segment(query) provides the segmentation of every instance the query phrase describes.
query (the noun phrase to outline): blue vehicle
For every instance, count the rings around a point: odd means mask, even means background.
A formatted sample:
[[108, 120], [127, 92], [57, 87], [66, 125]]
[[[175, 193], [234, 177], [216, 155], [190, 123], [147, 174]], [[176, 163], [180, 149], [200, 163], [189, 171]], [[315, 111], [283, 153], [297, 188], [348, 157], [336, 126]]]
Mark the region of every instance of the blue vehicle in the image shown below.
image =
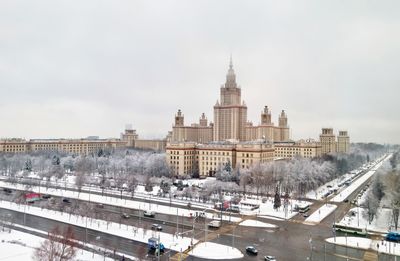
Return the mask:
[[158, 253], [158, 251], [160, 252], [164, 252], [165, 247], [164, 246], [161, 242], [159, 242], [157, 238], [153, 237], [152, 237], [148, 239], [148, 247], [149, 251], [154, 251]]
[[390, 232], [386, 235], [385, 239], [388, 241], [399, 243], [400, 241], [400, 233], [398, 232]]

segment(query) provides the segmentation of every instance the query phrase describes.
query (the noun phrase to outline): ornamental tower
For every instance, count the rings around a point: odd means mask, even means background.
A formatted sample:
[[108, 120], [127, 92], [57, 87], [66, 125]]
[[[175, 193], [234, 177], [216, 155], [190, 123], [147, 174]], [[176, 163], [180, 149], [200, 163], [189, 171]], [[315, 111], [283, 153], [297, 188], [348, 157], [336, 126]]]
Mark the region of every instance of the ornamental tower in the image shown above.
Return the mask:
[[244, 102], [241, 101], [241, 91], [240, 86], [237, 85], [235, 73], [233, 69], [232, 59], [231, 57], [225, 84], [220, 87], [220, 103], [218, 100], [214, 108], [214, 136], [213, 134], [214, 141], [235, 140], [242, 141], [246, 140], [245, 127], [247, 120], [247, 107]]

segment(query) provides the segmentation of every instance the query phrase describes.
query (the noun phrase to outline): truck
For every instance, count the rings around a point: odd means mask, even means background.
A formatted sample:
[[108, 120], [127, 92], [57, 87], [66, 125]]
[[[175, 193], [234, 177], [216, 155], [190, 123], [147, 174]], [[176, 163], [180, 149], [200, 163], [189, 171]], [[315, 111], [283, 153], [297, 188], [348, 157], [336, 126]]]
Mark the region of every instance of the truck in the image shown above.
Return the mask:
[[152, 237], [148, 239], [148, 248], [149, 252], [153, 252], [154, 251], [156, 255], [161, 254], [159, 253], [164, 252], [165, 248], [163, 244], [160, 242], [159, 242], [158, 238]]
[[221, 221], [219, 220], [214, 220], [208, 223], [208, 227], [215, 228], [219, 228], [221, 225]]

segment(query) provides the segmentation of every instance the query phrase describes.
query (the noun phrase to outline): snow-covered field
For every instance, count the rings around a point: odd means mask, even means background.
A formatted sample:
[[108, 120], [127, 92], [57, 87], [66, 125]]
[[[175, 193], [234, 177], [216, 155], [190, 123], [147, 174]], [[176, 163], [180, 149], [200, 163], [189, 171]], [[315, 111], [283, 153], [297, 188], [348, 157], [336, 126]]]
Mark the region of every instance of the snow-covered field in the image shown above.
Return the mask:
[[266, 228], [277, 228], [277, 226], [273, 224], [266, 223], [256, 220], [246, 220], [244, 221], [243, 221], [238, 225], [243, 226], [255, 227]]
[[377, 170], [381, 167], [383, 163], [391, 157], [391, 155], [387, 155], [384, 160], [375, 165], [372, 169], [362, 176], [353, 182], [346, 188], [337, 195], [330, 201], [337, 202], [341, 202], [347, 198], [350, 195], [364, 183], [371, 177], [375, 174]]
[[[5, 231], [0, 231], [0, 260], [11, 261], [32, 260], [32, 258], [35, 248], [39, 247], [41, 243], [45, 240], [44, 238], [14, 230], [9, 231], [7, 228]], [[105, 257], [84, 250], [78, 249], [76, 256], [74, 260], [79, 261], [97, 261], [104, 260]], [[106, 261], [111, 261], [114, 259], [105, 258]]]
[[328, 242], [334, 244], [351, 247], [356, 248], [367, 249], [371, 249], [375, 251], [377, 251], [377, 250], [381, 253], [383, 253], [395, 255], [400, 255], [400, 243], [393, 243], [393, 242], [373, 240], [365, 238], [357, 237], [336, 237], [336, 239], [334, 238], [329, 238], [325, 240]]
[[241, 251], [236, 248], [232, 248], [231, 246], [222, 245], [210, 242], [205, 242], [207, 243], [202, 243], [198, 244], [194, 249], [189, 252], [190, 255], [193, 256], [200, 258], [213, 259], [211, 260], [228, 259], [236, 259], [241, 258], [244, 256]]
[[[360, 208], [352, 208], [349, 212], [339, 223], [339, 224], [357, 228], [365, 229], [365, 228], [369, 231], [373, 231], [382, 233], [386, 233], [389, 229], [391, 223], [392, 217], [392, 211], [389, 209], [379, 209], [377, 217], [374, 218], [370, 225], [365, 214], [366, 209]], [[354, 216], [350, 214], [350, 213], [354, 213]]]
[[324, 205], [309, 216], [304, 222], [304, 224], [314, 225], [315, 224], [320, 222], [326, 217], [334, 211], [337, 207], [336, 205], [330, 204], [324, 204]]

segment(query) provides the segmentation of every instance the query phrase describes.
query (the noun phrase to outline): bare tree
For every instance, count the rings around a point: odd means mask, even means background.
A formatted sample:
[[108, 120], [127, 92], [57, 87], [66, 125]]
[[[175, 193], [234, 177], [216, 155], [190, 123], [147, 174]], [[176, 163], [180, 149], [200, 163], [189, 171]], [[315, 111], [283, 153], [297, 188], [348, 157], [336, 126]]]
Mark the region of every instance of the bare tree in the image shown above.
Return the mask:
[[48, 238], [34, 251], [33, 256], [33, 260], [42, 261], [62, 261], [73, 260], [76, 254], [76, 244], [73, 231], [71, 226], [66, 227], [68, 228], [61, 229], [57, 226], [48, 233]]

